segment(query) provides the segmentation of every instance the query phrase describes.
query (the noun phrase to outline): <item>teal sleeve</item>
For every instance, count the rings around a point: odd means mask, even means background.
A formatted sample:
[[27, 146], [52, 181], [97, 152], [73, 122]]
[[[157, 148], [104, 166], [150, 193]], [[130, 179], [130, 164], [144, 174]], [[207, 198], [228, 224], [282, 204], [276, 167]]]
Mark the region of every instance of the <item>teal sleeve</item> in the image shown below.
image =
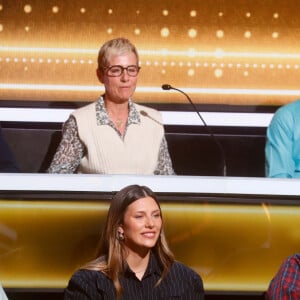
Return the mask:
[[267, 138], [265, 150], [266, 166], [266, 177], [274, 177], [289, 178], [294, 177], [295, 165], [293, 158], [293, 117], [290, 111], [285, 109], [279, 109], [275, 114], [267, 130]]

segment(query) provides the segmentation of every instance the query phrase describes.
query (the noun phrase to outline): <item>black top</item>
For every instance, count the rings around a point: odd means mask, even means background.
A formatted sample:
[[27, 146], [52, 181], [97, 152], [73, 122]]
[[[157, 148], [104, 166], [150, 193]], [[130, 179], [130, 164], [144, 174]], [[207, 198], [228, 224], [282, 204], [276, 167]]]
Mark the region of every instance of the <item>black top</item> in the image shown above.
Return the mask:
[[[147, 269], [141, 281], [135, 275], [129, 268], [124, 275], [119, 279], [123, 290], [121, 300], [158, 300], [165, 299], [204, 300], [204, 292], [202, 279], [196, 272], [179, 262], [174, 262], [169, 272], [163, 281], [157, 287], [153, 287], [161, 275], [161, 270], [154, 255], [151, 255]], [[97, 271], [85, 270], [81, 269], [74, 274], [70, 280], [64, 296], [64, 300], [111, 300], [116, 299], [116, 291], [112, 282], [103, 272]]]

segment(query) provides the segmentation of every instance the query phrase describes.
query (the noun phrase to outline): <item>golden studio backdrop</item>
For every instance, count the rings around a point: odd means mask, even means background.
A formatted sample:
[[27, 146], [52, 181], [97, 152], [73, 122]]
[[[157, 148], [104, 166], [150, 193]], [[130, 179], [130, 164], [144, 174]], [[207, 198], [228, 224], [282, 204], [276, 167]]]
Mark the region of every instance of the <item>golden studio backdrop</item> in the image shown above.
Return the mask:
[[298, 80], [300, 73], [300, 20], [292, 0], [269, 0], [265, 1], [257, 0], [247, 1], [237, 0], [229, 1], [217, 0], [209, 1], [179, 0], [151, 1], [73, 0], [58, 1], [18, 0], [0, 1], [0, 100], [90, 101], [94, 101], [103, 90], [95, 75], [98, 48], [107, 40], [121, 35], [128, 38], [139, 48], [141, 71], [135, 100], [139, 102], [176, 103], [186, 103], [186, 99], [174, 91], [165, 92], [161, 88], [162, 83], [168, 83], [189, 93], [195, 103], [203, 103], [245, 105], [278, 105], [295, 100], [300, 94]]

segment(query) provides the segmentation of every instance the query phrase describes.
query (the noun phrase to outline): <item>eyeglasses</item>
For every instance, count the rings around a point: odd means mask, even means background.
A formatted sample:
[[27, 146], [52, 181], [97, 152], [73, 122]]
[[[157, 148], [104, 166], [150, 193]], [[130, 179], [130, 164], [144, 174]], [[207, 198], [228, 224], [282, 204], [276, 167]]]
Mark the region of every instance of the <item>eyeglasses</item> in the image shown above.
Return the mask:
[[114, 65], [103, 69], [106, 70], [106, 75], [110, 77], [118, 77], [122, 75], [124, 71], [125, 70], [126, 70], [128, 75], [132, 77], [136, 77], [138, 75], [140, 68], [139, 66], [134, 65], [130, 65], [126, 67], [124, 67], [120, 65]]

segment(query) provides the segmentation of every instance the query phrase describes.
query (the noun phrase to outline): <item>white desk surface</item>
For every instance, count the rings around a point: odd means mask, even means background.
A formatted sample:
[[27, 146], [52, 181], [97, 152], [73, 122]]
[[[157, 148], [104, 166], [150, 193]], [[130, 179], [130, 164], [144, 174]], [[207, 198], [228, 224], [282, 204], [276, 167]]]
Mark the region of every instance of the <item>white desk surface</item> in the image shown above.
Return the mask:
[[133, 184], [145, 185], [151, 188], [154, 192], [169, 193], [192, 193], [215, 194], [273, 195], [277, 195], [300, 196], [300, 179], [286, 179], [243, 177], [183, 176], [150, 176], [128, 175], [117, 175], [63, 174], [13, 173], [0, 173], [0, 191], [32, 191], [87, 192], [115, 192], [128, 185]]

